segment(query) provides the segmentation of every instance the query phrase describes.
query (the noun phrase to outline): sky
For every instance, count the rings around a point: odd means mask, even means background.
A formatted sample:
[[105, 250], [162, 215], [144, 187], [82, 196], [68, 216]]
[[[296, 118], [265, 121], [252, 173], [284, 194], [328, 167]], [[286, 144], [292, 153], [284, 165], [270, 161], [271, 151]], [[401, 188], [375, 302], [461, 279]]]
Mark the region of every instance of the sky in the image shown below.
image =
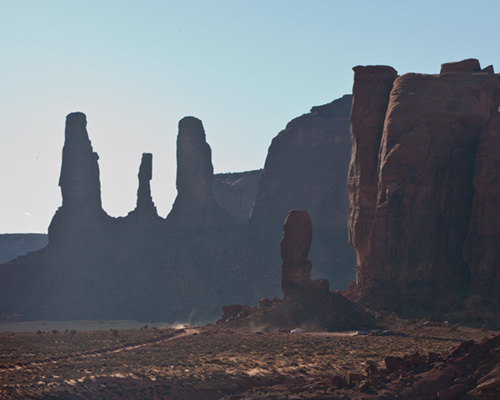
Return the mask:
[[166, 217], [176, 196], [175, 180], [176, 168], [175, 150], [178, 121], [188, 114], [202, 119], [210, 148], [215, 172], [235, 172], [263, 168], [270, 141], [294, 118], [308, 112], [312, 106], [328, 103], [352, 91], [353, 67], [357, 65], [392, 65], [401, 75], [408, 72], [439, 73], [440, 63], [478, 57], [483, 67], [493, 64], [500, 73], [500, 53], [498, 49], [499, 1], [423, 1], [224, 0], [197, 1], [143, 0], [0, 0], [0, 233], [45, 233], [62, 199], [58, 185], [66, 115], [77, 110], [87, 114], [89, 136], [99, 159], [103, 208], [112, 216], [123, 216], [135, 208], [138, 170], [142, 152], [153, 152], [152, 195], [160, 215]]

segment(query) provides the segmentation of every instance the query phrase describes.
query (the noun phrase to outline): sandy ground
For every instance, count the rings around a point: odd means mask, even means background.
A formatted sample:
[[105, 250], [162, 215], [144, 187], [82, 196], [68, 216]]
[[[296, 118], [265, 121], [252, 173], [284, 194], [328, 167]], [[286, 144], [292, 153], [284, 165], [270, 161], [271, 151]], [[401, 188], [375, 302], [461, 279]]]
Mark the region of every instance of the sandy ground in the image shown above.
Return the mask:
[[61, 331], [75, 329], [79, 331], [94, 331], [115, 329], [119, 330], [136, 329], [140, 329], [147, 325], [150, 329], [155, 327], [160, 329], [170, 327], [177, 329], [183, 328], [185, 324], [168, 324], [164, 322], [144, 322], [129, 320], [84, 320], [62, 321], [53, 321], [41, 320], [39, 321], [13, 322], [6, 322], [0, 323], [0, 332], [35, 332], [39, 330], [44, 331], [50, 331], [57, 330]]
[[[304, 332], [295, 334], [289, 332], [247, 333], [213, 325], [182, 330], [145, 328], [144, 323], [133, 321], [78, 321], [67, 322], [62, 325], [49, 325], [49, 320], [32, 323], [9, 325], [18, 332], [0, 332], [0, 399], [81, 399], [96, 398], [119, 399], [225, 399], [325, 399], [356, 398], [366, 396], [354, 387], [340, 388], [332, 384], [334, 376], [354, 376], [365, 373], [367, 366], [383, 367], [385, 355], [402, 356], [417, 352], [426, 355], [430, 352], [445, 354], [454, 346], [465, 340], [478, 340], [495, 333], [464, 327], [436, 326], [402, 322], [389, 336], [353, 335], [353, 333]], [[139, 324], [140, 329], [128, 329], [132, 324]], [[28, 332], [19, 332], [22, 326], [29, 328]], [[92, 324], [97, 324], [98, 330], [91, 331]], [[42, 332], [37, 332], [36, 327], [43, 327]], [[50, 331], [55, 326], [58, 332]]]

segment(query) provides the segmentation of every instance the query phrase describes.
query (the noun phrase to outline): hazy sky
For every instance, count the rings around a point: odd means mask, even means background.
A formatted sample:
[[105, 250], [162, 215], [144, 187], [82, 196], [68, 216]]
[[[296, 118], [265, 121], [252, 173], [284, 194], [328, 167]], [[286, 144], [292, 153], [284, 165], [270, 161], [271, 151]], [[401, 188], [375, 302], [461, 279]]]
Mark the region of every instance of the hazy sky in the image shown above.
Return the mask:
[[272, 139], [291, 119], [309, 111], [312, 106], [326, 103], [351, 92], [353, 65], [390, 64], [402, 74], [408, 72], [439, 73], [440, 63], [474, 57], [484, 66], [493, 64], [500, 73], [500, 53], [498, 49], [500, 5], [499, 1], [325, 1], [303, 0], [202, 1], [24, 0], [0, 0], [0, 188], [0, 232], [45, 232], [61, 200], [58, 184], [66, 114], [80, 110], [87, 115], [89, 135], [95, 151], [99, 154], [103, 207], [112, 216], [125, 215], [135, 207], [138, 169], [142, 152], [153, 152], [153, 197], [161, 216], [167, 216], [175, 197], [175, 146], [178, 121], [188, 114], [203, 120], [216, 173], [262, 168]]

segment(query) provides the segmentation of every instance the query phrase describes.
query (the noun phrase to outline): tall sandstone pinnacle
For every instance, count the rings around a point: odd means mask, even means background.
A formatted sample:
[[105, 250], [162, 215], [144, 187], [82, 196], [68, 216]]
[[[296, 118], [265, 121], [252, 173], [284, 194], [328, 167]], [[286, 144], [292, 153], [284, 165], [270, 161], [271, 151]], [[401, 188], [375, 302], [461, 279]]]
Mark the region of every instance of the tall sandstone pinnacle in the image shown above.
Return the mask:
[[[397, 76], [397, 71], [387, 66], [356, 66], [354, 72], [353, 105], [351, 115], [351, 135], [352, 145], [347, 184], [350, 202], [350, 206], [348, 214], [348, 231], [351, 244], [356, 250], [357, 275], [364, 279], [366, 272], [360, 274], [359, 267], [367, 264], [370, 244], [370, 235], [373, 222], [378, 189], [377, 184], [379, 150], [390, 93], [393, 83]], [[358, 285], [363, 285], [365, 281], [361, 280]]]
[[135, 218], [137, 223], [148, 225], [153, 222], [160, 222], [162, 219], [158, 216], [156, 207], [152, 199], [150, 182], [152, 179], [152, 159], [153, 157], [151, 153], [143, 153], [139, 170], [138, 177], [139, 184], [137, 194], [137, 202], [135, 210], [129, 213], [128, 218]]
[[234, 222], [216, 201], [213, 192], [213, 166], [211, 160], [211, 149], [207, 142], [205, 132], [201, 120], [188, 116], [179, 121], [179, 131], [177, 139], [177, 174], [176, 183], [178, 193], [172, 209], [167, 218], [167, 225], [176, 230], [192, 231], [201, 228], [213, 228], [225, 226]]
[[[441, 75], [406, 74], [396, 78], [395, 71], [386, 67], [355, 67], [354, 97], [351, 121], [351, 136], [353, 147], [348, 179], [350, 206], [348, 221], [350, 241], [357, 254], [356, 283], [349, 291], [350, 298], [356, 298], [388, 307], [443, 308], [456, 307], [467, 296], [471, 277], [477, 267], [466, 262], [463, 255], [475, 191], [473, 181], [478, 143], [497, 113], [500, 102], [500, 82], [490, 67], [482, 72], [477, 61], [465, 60], [464, 62], [443, 64]], [[385, 88], [378, 92], [369, 87]]]
[[50, 245], [66, 241], [76, 235], [96, 229], [103, 223], [108, 215], [102, 210], [98, 160], [98, 154], [93, 151], [86, 128], [87, 123], [85, 114], [78, 112], [68, 114], [66, 119], [65, 136], [62, 158], [62, 163], [59, 184], [62, 196], [62, 205], [57, 211], [52, 220], [48, 230]]

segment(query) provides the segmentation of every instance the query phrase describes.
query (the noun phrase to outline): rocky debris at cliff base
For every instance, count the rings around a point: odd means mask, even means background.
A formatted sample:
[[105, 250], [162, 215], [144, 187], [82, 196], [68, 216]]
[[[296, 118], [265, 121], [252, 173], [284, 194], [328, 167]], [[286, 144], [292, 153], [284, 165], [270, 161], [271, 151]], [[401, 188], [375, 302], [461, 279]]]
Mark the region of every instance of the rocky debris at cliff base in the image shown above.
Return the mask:
[[381, 322], [373, 314], [345, 298], [338, 292], [328, 292], [321, 295], [305, 295], [295, 300], [282, 300], [275, 297], [273, 300], [262, 299], [258, 307], [239, 305], [223, 306], [223, 315], [217, 324], [233, 329], [268, 332], [289, 332], [295, 329], [300, 329], [304, 331], [345, 331], [377, 329], [381, 327]]
[[365, 394], [365, 399], [394, 399], [398, 398], [410, 400], [437, 399], [441, 400], [466, 399], [500, 399], [500, 335], [488, 338], [476, 343], [472, 340], [464, 342], [453, 348], [447, 356], [431, 352], [425, 355], [417, 352], [403, 357], [386, 356], [383, 368], [373, 364], [367, 366], [365, 374], [352, 374], [348, 373], [344, 376], [336, 375], [332, 377], [332, 385], [338, 388], [350, 388]]

